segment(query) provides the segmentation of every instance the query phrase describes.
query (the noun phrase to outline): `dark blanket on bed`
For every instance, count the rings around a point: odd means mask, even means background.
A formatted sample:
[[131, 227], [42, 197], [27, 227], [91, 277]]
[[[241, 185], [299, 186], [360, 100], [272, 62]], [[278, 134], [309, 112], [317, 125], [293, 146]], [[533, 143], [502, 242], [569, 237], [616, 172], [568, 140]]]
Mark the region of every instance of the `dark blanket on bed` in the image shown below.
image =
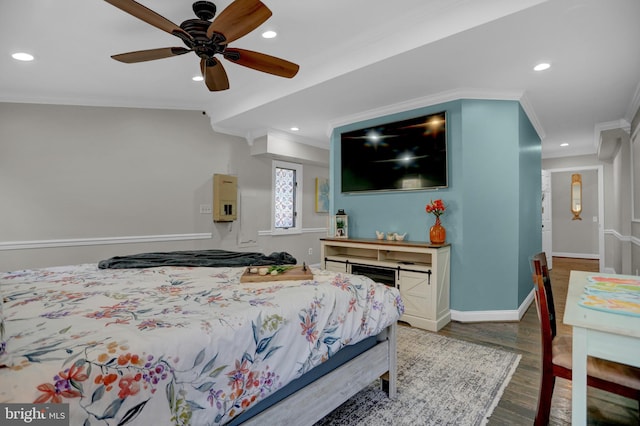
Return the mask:
[[236, 252], [221, 250], [199, 250], [195, 251], [182, 251], [143, 253], [131, 255], [113, 257], [99, 262], [98, 267], [102, 269], [115, 269], [142, 268], [166, 266], [222, 267], [257, 266], [296, 264], [296, 258], [285, 252], [274, 252], [267, 256], [261, 253], [253, 252]]

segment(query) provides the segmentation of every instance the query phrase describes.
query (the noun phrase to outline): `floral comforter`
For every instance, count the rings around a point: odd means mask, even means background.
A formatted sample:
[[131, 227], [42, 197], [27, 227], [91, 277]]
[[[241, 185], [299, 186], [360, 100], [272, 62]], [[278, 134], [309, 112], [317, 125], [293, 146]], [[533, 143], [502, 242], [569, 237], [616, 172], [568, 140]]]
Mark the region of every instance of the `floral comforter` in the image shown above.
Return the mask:
[[314, 280], [258, 283], [239, 283], [244, 268], [163, 267], [146, 269], [102, 270], [92, 264], [22, 271], [0, 274], [0, 294], [4, 299], [6, 353], [3, 360], [10, 367], [0, 369], [0, 402], [69, 403], [72, 424], [137, 424], [141, 425], [190, 424], [198, 425], [223, 424], [294, 379], [326, 360], [341, 348], [378, 333], [400, 317], [404, 308], [397, 290], [374, 282], [364, 276], [341, 274], [313, 269]]

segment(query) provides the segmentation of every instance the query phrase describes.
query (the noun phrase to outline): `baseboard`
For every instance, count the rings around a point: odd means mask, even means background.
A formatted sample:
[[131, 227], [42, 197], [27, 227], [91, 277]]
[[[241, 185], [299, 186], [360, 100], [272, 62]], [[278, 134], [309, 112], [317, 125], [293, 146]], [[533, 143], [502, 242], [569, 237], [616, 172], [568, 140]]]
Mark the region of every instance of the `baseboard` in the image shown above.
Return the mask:
[[580, 253], [560, 252], [552, 252], [552, 256], [557, 257], [577, 258], [584, 259], [598, 259], [600, 258], [599, 254]]
[[517, 310], [500, 310], [478, 311], [465, 311], [451, 310], [451, 318], [453, 321], [464, 322], [494, 322], [519, 321], [524, 315], [534, 299], [534, 290], [532, 289]]

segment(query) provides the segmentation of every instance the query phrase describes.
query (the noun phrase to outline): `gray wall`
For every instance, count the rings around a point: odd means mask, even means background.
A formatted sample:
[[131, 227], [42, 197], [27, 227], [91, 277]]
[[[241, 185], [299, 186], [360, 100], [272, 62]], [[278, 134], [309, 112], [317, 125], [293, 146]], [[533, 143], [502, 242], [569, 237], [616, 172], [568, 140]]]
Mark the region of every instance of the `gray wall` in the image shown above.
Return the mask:
[[[301, 262], [319, 263], [319, 239], [326, 224], [326, 215], [314, 213], [315, 177], [328, 177], [328, 167], [304, 164], [303, 228], [309, 231], [296, 236], [270, 236], [271, 162], [269, 158], [251, 156], [249, 146], [244, 139], [217, 133], [211, 129], [209, 118], [200, 111], [185, 111], [0, 103], [0, 270], [6, 270], [98, 261], [111, 256], [147, 251], [217, 248], [246, 251], [289, 251]], [[249, 205], [250, 212], [240, 212], [243, 219], [230, 224], [213, 223], [210, 214], [199, 214], [200, 204], [212, 204], [212, 176], [215, 172], [238, 176], [240, 200]], [[158, 242], [114, 244], [119, 238], [158, 236]], [[211, 234], [211, 238], [164, 241], [166, 236]], [[25, 242], [34, 242], [37, 248], [26, 248]], [[100, 238], [105, 238], [105, 244], [91, 244]], [[314, 255], [307, 255], [310, 247]]]
[[[556, 172], [551, 174], [552, 196], [552, 223], [553, 253], [558, 255], [599, 258], [598, 222], [594, 222], [594, 218], [598, 220], [598, 186], [596, 170], [579, 170], [570, 172]], [[583, 210], [581, 216], [582, 220], [573, 220], [573, 214], [570, 209], [570, 190], [571, 176], [574, 172], [582, 175], [582, 200]]]
[[[632, 159], [630, 138], [628, 134], [623, 134], [619, 141], [620, 145], [612, 157], [600, 161], [596, 155], [543, 159], [542, 168], [550, 170], [557, 169], [602, 166], [603, 172], [603, 178], [604, 218], [602, 218], [604, 239], [604, 259], [603, 272], [610, 272], [626, 274], [635, 274], [640, 268], [640, 240], [636, 235], [640, 235], [638, 223], [632, 221]], [[555, 246], [556, 242], [554, 235], [554, 242], [553, 253], [557, 251]], [[554, 234], [558, 228], [554, 222]]]

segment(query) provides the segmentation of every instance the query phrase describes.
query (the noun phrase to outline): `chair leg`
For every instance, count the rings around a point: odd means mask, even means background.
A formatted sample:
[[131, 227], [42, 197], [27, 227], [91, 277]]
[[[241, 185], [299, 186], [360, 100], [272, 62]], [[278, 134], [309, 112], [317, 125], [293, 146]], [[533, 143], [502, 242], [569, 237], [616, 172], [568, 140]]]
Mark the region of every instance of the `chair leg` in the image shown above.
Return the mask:
[[546, 376], [544, 373], [542, 378], [535, 421], [534, 426], [547, 426], [549, 423], [551, 404], [555, 380], [555, 376], [548, 374]]

